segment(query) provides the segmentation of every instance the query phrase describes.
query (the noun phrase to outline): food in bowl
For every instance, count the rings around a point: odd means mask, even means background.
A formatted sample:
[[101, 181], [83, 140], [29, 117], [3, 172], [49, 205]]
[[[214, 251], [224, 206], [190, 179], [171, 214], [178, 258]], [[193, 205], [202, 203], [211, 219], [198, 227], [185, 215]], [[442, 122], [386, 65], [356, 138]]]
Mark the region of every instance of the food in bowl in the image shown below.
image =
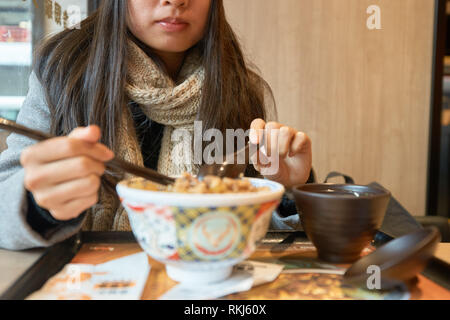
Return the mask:
[[254, 252], [256, 242], [265, 236], [269, 226], [272, 213], [278, 206], [285, 189], [281, 184], [266, 179], [244, 178], [259, 192], [250, 192], [222, 193], [163, 192], [154, 185], [146, 188], [135, 181], [144, 181], [134, 178], [119, 183], [116, 188], [122, 203], [127, 212], [133, 232], [142, 249], [153, 258], [165, 264], [168, 276], [174, 280], [195, 285], [222, 281], [230, 275], [234, 265], [249, 257]]
[[201, 194], [216, 193], [241, 193], [265, 191], [269, 191], [269, 187], [257, 187], [252, 184], [249, 179], [244, 178], [238, 179], [232, 179], [226, 177], [222, 178], [215, 176], [209, 175], [200, 180], [188, 173], [184, 173], [181, 177], [177, 178], [173, 185], [165, 186], [161, 186], [151, 182], [142, 178], [138, 178], [128, 181], [128, 187], [154, 191], [161, 191], [183, 193], [197, 193]]

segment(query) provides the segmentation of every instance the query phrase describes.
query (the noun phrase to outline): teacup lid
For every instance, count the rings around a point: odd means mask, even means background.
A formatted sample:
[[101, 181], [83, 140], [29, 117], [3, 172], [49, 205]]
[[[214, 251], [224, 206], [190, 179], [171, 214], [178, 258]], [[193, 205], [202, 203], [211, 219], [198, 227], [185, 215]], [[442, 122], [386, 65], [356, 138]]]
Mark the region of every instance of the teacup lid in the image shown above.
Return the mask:
[[440, 233], [436, 227], [426, 227], [392, 240], [381, 246], [373, 252], [361, 258], [348, 268], [344, 275], [344, 283], [354, 284], [367, 286], [369, 281], [378, 273], [380, 277], [380, 288], [375, 289], [388, 289], [405, 282], [412, 280], [421, 272], [425, 269], [427, 263], [433, 256], [437, 246], [441, 239]]

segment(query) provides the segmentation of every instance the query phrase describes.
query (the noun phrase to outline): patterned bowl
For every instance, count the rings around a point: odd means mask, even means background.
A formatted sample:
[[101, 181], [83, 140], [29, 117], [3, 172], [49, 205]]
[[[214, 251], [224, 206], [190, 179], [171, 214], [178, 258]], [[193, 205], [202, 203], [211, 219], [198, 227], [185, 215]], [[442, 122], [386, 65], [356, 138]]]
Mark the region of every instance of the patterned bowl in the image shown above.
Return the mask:
[[218, 194], [187, 194], [145, 190], [128, 187], [129, 181], [123, 181], [117, 185], [117, 191], [122, 203], [128, 214], [133, 233], [143, 250], [153, 258], [165, 264], [168, 276], [176, 281], [195, 284], [210, 283], [221, 281], [230, 276], [233, 266], [249, 257], [255, 251], [255, 243], [265, 236], [271, 219], [271, 214], [277, 207], [284, 192], [284, 186], [270, 180], [250, 178], [252, 185], [259, 187], [268, 186], [270, 191], [263, 191], [248, 193]]

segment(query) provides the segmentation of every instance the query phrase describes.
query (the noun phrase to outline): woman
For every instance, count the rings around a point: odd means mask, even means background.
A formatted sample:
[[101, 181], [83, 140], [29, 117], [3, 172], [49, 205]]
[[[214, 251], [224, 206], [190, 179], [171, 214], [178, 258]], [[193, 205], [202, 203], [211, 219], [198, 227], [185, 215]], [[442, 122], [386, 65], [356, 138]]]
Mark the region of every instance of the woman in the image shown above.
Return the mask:
[[[251, 129], [250, 140], [257, 145], [266, 136], [264, 146], [268, 152], [279, 156], [279, 169], [264, 177], [281, 183], [288, 187], [307, 182], [311, 171], [311, 143], [307, 135], [276, 122], [266, 122], [271, 111], [271, 93], [265, 82], [247, 66], [235, 35], [226, 20], [222, 0], [117, 0], [103, 2], [99, 10], [83, 22], [80, 29], [67, 30], [46, 41], [37, 53], [35, 67], [30, 79], [30, 90], [17, 119], [19, 123], [61, 136], [38, 144], [31, 140], [14, 134], [8, 138], [8, 149], [0, 156], [0, 248], [19, 249], [49, 245], [64, 240], [80, 230], [130, 230], [128, 219], [114, 192], [115, 183], [123, 177], [119, 173], [105, 170], [105, 163], [116, 155], [130, 161], [156, 169], [166, 174], [175, 175], [186, 171], [195, 174], [198, 167], [191, 162], [182, 161], [180, 154], [193, 148], [191, 143], [175, 144], [171, 135], [178, 129], [183, 129], [193, 137], [194, 121], [201, 121], [203, 131], [217, 127], [222, 133], [227, 129]], [[295, 213], [295, 203], [286, 199], [277, 211], [285, 217]], [[253, 167], [264, 174], [264, 164], [256, 162]], [[246, 173], [252, 175], [250, 166]]]

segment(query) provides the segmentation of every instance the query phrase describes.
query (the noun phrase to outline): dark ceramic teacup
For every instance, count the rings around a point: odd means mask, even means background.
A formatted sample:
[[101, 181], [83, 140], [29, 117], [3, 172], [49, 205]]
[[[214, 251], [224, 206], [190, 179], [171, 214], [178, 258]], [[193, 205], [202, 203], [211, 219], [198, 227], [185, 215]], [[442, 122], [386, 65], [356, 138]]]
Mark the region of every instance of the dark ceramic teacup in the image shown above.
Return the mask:
[[348, 263], [356, 261], [360, 256], [361, 252], [370, 242], [381, 225], [385, 214], [390, 197], [390, 192], [386, 190], [362, 185], [345, 184], [305, 184], [292, 189], [302, 224], [307, 235], [317, 249], [319, 259], [335, 263]]

